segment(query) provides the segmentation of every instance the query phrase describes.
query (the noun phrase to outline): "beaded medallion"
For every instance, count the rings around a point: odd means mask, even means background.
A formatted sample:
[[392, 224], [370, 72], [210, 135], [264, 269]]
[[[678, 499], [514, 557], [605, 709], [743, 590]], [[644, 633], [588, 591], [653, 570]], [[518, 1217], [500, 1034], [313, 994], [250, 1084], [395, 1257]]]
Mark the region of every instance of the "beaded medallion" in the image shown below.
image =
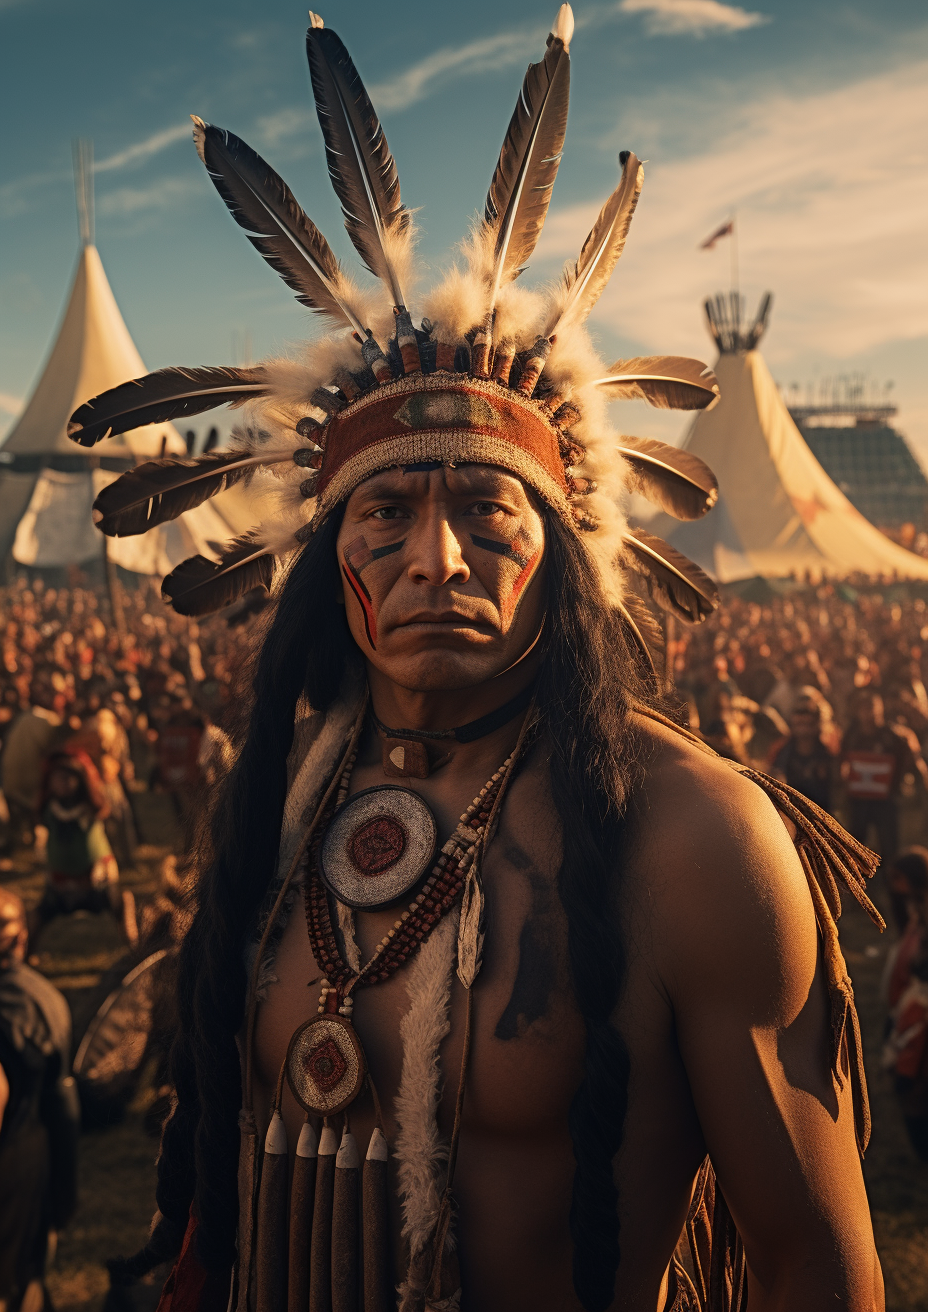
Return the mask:
[[342, 903], [357, 909], [372, 909], [389, 904], [409, 891], [425, 874], [432, 862], [437, 840], [437, 829], [431, 810], [415, 792], [393, 785], [385, 785], [358, 792], [336, 813], [321, 846], [319, 857], [320, 874], [326, 885]]
[[291, 1039], [286, 1059], [286, 1075], [289, 1086], [298, 1103], [309, 1113], [322, 1117], [333, 1115], [343, 1110], [355, 1100], [365, 1078], [366, 1070], [363, 1051], [353, 1026], [338, 1015], [326, 1014], [314, 1017], [296, 1030]]

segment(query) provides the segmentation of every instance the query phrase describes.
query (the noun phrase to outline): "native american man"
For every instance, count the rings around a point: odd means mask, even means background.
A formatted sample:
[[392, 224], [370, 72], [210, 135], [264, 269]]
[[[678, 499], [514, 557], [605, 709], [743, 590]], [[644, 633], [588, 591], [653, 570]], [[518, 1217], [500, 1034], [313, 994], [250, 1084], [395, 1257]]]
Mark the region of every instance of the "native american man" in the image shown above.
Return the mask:
[[255, 403], [232, 451], [141, 465], [99, 496], [96, 516], [104, 533], [143, 532], [247, 475], [275, 493], [261, 528], [220, 555], [185, 562], [165, 581], [164, 594], [181, 613], [201, 614], [265, 586], [275, 602], [256, 668], [248, 729], [217, 804], [180, 969], [180, 1030], [173, 1059], [178, 1101], [163, 1138], [153, 1258], [184, 1245], [164, 1295], [165, 1307], [270, 1312], [374, 1312], [462, 1308], [485, 1312], [716, 1310], [873, 1312], [884, 1304], [859, 1159], [870, 1128], [852, 993], [837, 943], [838, 875], [862, 902], [872, 855], [792, 790], [725, 762], [661, 716], [632, 575], [683, 616], [698, 621], [714, 604], [712, 582], [655, 538], [628, 529], [618, 507], [628, 485], [690, 519], [712, 507], [715, 480], [692, 456], [610, 432], [603, 400], [629, 395], [690, 409], [714, 402], [718, 387], [700, 363], [669, 357], [601, 364], [581, 327], [619, 257], [643, 177], [638, 159], [623, 152], [622, 177], [565, 280], [545, 302], [513, 282], [535, 245], [563, 144], [572, 20], [563, 5], [542, 61], [529, 68], [467, 261], [425, 299], [419, 328], [406, 307], [410, 227], [383, 132], [343, 44], [314, 14], [306, 42], [330, 169], [354, 243], [389, 295], [358, 292], [280, 178], [238, 138], [195, 119], [196, 146], [233, 216], [301, 298], [349, 330], [310, 347], [305, 360], [242, 370], [166, 370], [109, 393], [76, 411], [70, 432], [79, 443], [230, 401]]

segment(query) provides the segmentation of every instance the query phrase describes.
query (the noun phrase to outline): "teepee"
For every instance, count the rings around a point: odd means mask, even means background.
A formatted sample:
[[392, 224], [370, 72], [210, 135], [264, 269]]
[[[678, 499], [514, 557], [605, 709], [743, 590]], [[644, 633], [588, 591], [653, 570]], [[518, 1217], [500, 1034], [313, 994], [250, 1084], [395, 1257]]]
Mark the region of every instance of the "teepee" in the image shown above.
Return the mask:
[[768, 292], [753, 323], [744, 328], [741, 298], [734, 292], [705, 303], [710, 330], [720, 353], [715, 369], [722, 397], [714, 408], [699, 413], [683, 445], [704, 460], [720, 482], [718, 504], [700, 521], [681, 523], [663, 515], [648, 525], [722, 583], [755, 577], [780, 578], [803, 575], [842, 578], [855, 573], [911, 579], [928, 579], [928, 561], [898, 546], [872, 525], [834, 484], [801, 436], [757, 347], [765, 329], [772, 298]]
[[108, 557], [124, 568], [143, 574], [164, 574], [185, 557], [242, 530], [241, 511], [213, 501], [167, 526], [135, 538], [105, 539], [93, 525], [92, 502], [101, 488], [141, 459], [185, 452], [185, 442], [172, 424], [151, 425], [125, 434], [99, 454], [86, 452], [66, 437], [67, 420], [79, 404], [111, 387], [145, 374], [145, 367], [121, 315], [93, 240], [92, 159], [88, 143], [80, 143], [75, 162], [81, 249], [64, 314], [47, 362], [25, 409], [0, 448], [0, 561], [10, 554], [16, 563], [45, 569], [85, 563], [102, 558], [105, 544]]

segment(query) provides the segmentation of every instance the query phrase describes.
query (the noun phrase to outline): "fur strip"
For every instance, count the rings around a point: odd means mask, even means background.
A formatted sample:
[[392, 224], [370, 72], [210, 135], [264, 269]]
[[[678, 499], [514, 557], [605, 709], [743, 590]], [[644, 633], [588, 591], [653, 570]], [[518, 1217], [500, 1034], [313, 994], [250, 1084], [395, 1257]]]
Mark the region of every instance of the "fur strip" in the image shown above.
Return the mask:
[[290, 781], [284, 809], [277, 876], [284, 877], [289, 869], [306, 825], [311, 821], [311, 815], [329, 782], [359, 712], [364, 690], [361, 680], [352, 679], [343, 690], [343, 697], [323, 716], [310, 714], [297, 722], [293, 744], [288, 761], [288, 777]]
[[449, 1145], [440, 1135], [437, 1120], [441, 1084], [440, 1046], [450, 1029], [450, 996], [458, 929], [459, 911], [453, 910], [440, 921], [409, 966], [406, 984], [410, 1006], [400, 1025], [403, 1048], [402, 1074], [394, 1108], [398, 1129], [395, 1147], [403, 1212], [403, 1232], [413, 1261], [426, 1249], [438, 1218]]

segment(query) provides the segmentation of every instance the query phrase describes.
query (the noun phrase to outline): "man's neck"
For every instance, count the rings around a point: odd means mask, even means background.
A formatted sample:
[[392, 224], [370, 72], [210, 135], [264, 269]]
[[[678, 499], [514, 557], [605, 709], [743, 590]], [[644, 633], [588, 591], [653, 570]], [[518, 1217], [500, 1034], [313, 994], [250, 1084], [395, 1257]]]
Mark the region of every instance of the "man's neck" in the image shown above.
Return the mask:
[[425, 691], [403, 688], [369, 665], [368, 672], [372, 708], [378, 720], [390, 729], [429, 731], [447, 731], [470, 723], [495, 711], [530, 686], [537, 674], [539, 659], [533, 652], [529, 657], [501, 675], [468, 687]]

